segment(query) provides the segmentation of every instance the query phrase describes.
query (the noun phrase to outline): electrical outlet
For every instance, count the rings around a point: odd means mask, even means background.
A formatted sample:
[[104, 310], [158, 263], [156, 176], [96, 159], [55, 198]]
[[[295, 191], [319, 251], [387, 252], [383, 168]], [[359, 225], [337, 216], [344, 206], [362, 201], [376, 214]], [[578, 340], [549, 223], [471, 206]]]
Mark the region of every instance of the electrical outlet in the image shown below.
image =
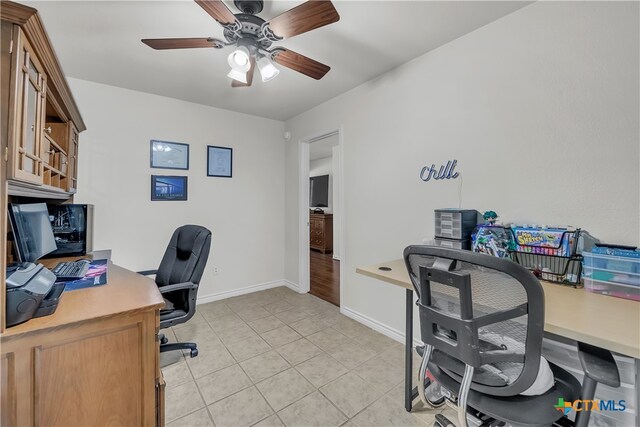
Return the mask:
[[217, 266], [213, 266], [213, 274], [215, 275], [219, 275], [220, 273], [220, 268]]

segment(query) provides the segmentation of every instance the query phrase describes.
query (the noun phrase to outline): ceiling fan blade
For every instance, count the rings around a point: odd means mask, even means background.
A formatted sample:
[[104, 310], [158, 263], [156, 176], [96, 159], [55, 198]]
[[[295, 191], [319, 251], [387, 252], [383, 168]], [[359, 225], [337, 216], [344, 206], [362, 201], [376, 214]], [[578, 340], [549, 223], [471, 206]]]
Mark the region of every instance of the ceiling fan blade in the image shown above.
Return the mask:
[[225, 25], [229, 25], [235, 23], [236, 19], [234, 15], [227, 7], [222, 0], [194, 0], [199, 5], [212, 17], [219, 23], [224, 26]]
[[255, 69], [255, 58], [252, 56], [250, 59], [250, 68], [248, 72], [247, 73], [247, 82], [246, 84], [241, 82], [234, 79], [232, 79], [232, 82], [231, 86], [234, 87], [250, 87], [252, 84], [253, 77]]
[[275, 35], [281, 38], [289, 38], [309, 31], [335, 22], [339, 21], [340, 17], [332, 2], [328, 0], [311, 0], [289, 10], [269, 21], [269, 28]]
[[223, 42], [212, 38], [166, 38], [162, 39], [142, 39], [141, 41], [145, 44], [154, 49], [160, 50], [169, 49], [203, 48], [220, 48], [224, 46]]
[[290, 50], [282, 48], [278, 48], [278, 54], [277, 52], [272, 60], [283, 66], [306, 75], [320, 81], [330, 69], [330, 67], [326, 65], [300, 54]]

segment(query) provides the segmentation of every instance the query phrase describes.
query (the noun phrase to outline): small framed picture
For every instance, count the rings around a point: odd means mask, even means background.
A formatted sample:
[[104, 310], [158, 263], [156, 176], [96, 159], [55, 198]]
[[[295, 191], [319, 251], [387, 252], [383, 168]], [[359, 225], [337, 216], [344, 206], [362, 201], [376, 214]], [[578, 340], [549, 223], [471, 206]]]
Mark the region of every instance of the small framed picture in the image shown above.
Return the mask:
[[151, 201], [187, 201], [188, 183], [188, 176], [175, 176], [153, 175], [151, 177]]
[[150, 140], [150, 168], [172, 169], [189, 170], [189, 144], [155, 140]]
[[232, 165], [233, 151], [231, 147], [207, 146], [207, 176], [214, 177], [221, 177], [232, 178]]

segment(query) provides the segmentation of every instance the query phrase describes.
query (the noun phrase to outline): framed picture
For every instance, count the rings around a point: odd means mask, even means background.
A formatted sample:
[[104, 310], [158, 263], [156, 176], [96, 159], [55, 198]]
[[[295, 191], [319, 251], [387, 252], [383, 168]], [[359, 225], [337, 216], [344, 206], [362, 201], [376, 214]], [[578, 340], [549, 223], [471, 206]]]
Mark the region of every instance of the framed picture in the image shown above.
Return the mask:
[[223, 177], [232, 178], [232, 148], [215, 146], [207, 146], [207, 176], [216, 177]]
[[189, 144], [155, 140], [150, 140], [150, 164], [151, 168], [174, 169], [189, 170]]
[[153, 175], [151, 177], [151, 201], [187, 201], [188, 181], [187, 176], [175, 176]]

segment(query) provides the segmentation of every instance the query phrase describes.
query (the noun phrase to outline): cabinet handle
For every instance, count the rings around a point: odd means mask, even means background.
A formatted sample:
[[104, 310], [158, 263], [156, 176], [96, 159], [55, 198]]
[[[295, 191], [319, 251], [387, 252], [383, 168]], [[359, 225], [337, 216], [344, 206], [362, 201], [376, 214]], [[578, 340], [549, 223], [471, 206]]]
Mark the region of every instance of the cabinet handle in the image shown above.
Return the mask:
[[43, 129], [44, 130], [48, 133], [51, 134], [52, 130], [51, 126], [48, 127]]
[[56, 152], [53, 150], [48, 150], [50, 151], [45, 151], [45, 153], [49, 154], [53, 154]]

